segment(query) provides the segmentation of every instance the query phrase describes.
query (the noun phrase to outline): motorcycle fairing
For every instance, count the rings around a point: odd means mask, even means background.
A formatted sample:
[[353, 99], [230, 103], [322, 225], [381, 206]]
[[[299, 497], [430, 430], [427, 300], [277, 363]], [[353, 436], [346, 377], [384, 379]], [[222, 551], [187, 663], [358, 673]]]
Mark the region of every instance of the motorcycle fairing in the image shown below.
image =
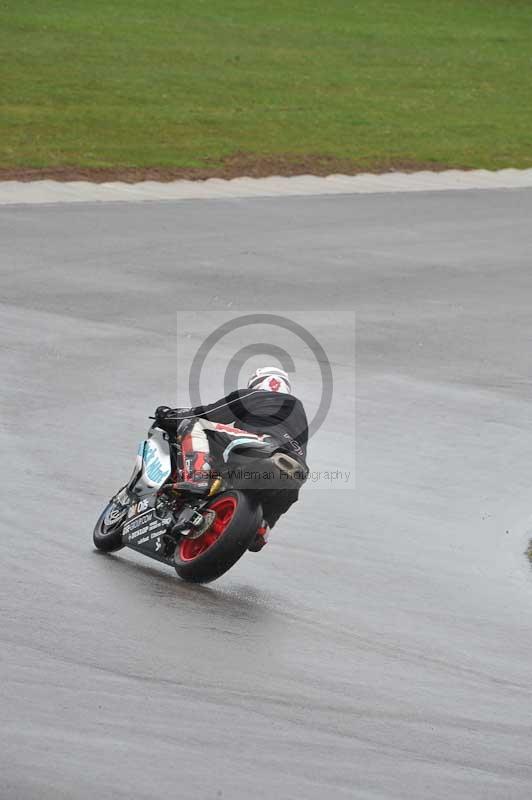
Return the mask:
[[128, 514], [128, 517], [122, 529], [122, 540], [125, 545], [156, 559], [167, 562], [164, 550], [164, 537], [173, 522], [171, 514], [158, 511], [155, 505], [156, 498], [153, 493], [151, 497], [146, 497], [133, 503]]
[[139, 444], [134, 472], [137, 476], [131, 488], [135, 495], [142, 496], [153, 493], [162, 486], [170, 475], [172, 470], [169, 441], [167, 435], [161, 428], [153, 427], [150, 431], [148, 438]]

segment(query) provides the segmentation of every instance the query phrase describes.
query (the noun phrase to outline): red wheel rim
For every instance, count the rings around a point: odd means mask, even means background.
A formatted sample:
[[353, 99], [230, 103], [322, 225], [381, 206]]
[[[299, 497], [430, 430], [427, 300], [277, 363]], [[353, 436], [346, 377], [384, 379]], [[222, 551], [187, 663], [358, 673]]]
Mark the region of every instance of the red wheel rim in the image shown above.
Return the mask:
[[216, 512], [216, 517], [208, 529], [204, 534], [194, 539], [190, 539], [184, 538], [180, 543], [179, 554], [181, 561], [191, 561], [197, 558], [205, 552], [217, 541], [227, 528], [233, 518], [237, 505], [237, 499], [231, 496], [221, 498], [213, 502], [208, 506], [208, 510]]

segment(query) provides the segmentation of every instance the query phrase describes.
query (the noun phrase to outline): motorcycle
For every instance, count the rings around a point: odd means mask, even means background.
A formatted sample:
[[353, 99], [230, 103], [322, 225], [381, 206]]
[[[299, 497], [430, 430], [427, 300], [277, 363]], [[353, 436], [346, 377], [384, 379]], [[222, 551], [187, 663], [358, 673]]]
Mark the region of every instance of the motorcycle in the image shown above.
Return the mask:
[[[179, 479], [182, 475], [181, 434], [172, 437], [154, 422], [138, 449], [134, 467], [130, 480], [109, 501], [97, 521], [93, 533], [94, 546], [101, 551], [112, 552], [127, 547], [173, 567], [181, 578], [189, 582], [205, 583], [215, 580], [229, 570], [248, 549], [263, 524], [261, 497], [265, 491], [299, 487], [306, 481], [306, 465], [280, 449], [278, 443], [266, 441], [270, 437], [239, 438], [237, 443], [226, 448], [229, 453], [208, 475], [208, 489], [200, 495], [179, 487]], [[210, 423], [210, 427], [228, 428]]]

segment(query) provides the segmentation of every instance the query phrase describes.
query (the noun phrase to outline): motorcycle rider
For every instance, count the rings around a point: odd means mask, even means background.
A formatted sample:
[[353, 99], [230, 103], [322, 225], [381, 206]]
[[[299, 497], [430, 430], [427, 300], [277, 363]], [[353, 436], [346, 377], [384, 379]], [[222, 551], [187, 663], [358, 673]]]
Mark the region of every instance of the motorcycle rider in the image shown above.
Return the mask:
[[[207, 493], [209, 486], [208, 474], [210, 467], [211, 449], [206, 431], [214, 443], [218, 442], [225, 454], [245, 442], [258, 447], [266, 440], [278, 444], [277, 450], [287, 453], [300, 461], [304, 470], [308, 438], [308, 424], [302, 402], [292, 395], [289, 377], [284, 370], [274, 366], [257, 368], [250, 378], [246, 389], [238, 389], [214, 403], [190, 408], [171, 408], [159, 405], [155, 413], [155, 424], [174, 436], [179, 432], [181, 439], [182, 461], [182, 479], [175, 487], [201, 495]], [[249, 549], [257, 552], [267, 543], [268, 531], [298, 498], [299, 488], [286, 488], [261, 492], [264, 521]]]

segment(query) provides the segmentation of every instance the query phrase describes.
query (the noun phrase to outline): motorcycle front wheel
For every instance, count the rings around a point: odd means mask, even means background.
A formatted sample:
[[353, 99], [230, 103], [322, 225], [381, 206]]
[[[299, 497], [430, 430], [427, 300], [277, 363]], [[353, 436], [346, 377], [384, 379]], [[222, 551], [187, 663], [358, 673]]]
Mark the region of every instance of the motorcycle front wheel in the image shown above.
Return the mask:
[[206, 583], [216, 579], [226, 572], [237, 562], [247, 549], [262, 521], [262, 512], [260, 506], [244, 493], [234, 490], [216, 496], [203, 511], [213, 511], [216, 516], [206, 531], [199, 537], [192, 539], [183, 537], [177, 546], [174, 558], [174, 564], [177, 574], [183, 579], [191, 582]]
[[93, 541], [96, 548], [104, 552], [111, 552], [116, 551], [124, 547], [122, 539], [122, 531], [124, 523], [126, 519], [127, 509], [123, 509], [122, 513], [117, 513], [113, 520], [113, 507], [117, 505], [112, 499], [102, 512], [95, 526], [93, 533]]

